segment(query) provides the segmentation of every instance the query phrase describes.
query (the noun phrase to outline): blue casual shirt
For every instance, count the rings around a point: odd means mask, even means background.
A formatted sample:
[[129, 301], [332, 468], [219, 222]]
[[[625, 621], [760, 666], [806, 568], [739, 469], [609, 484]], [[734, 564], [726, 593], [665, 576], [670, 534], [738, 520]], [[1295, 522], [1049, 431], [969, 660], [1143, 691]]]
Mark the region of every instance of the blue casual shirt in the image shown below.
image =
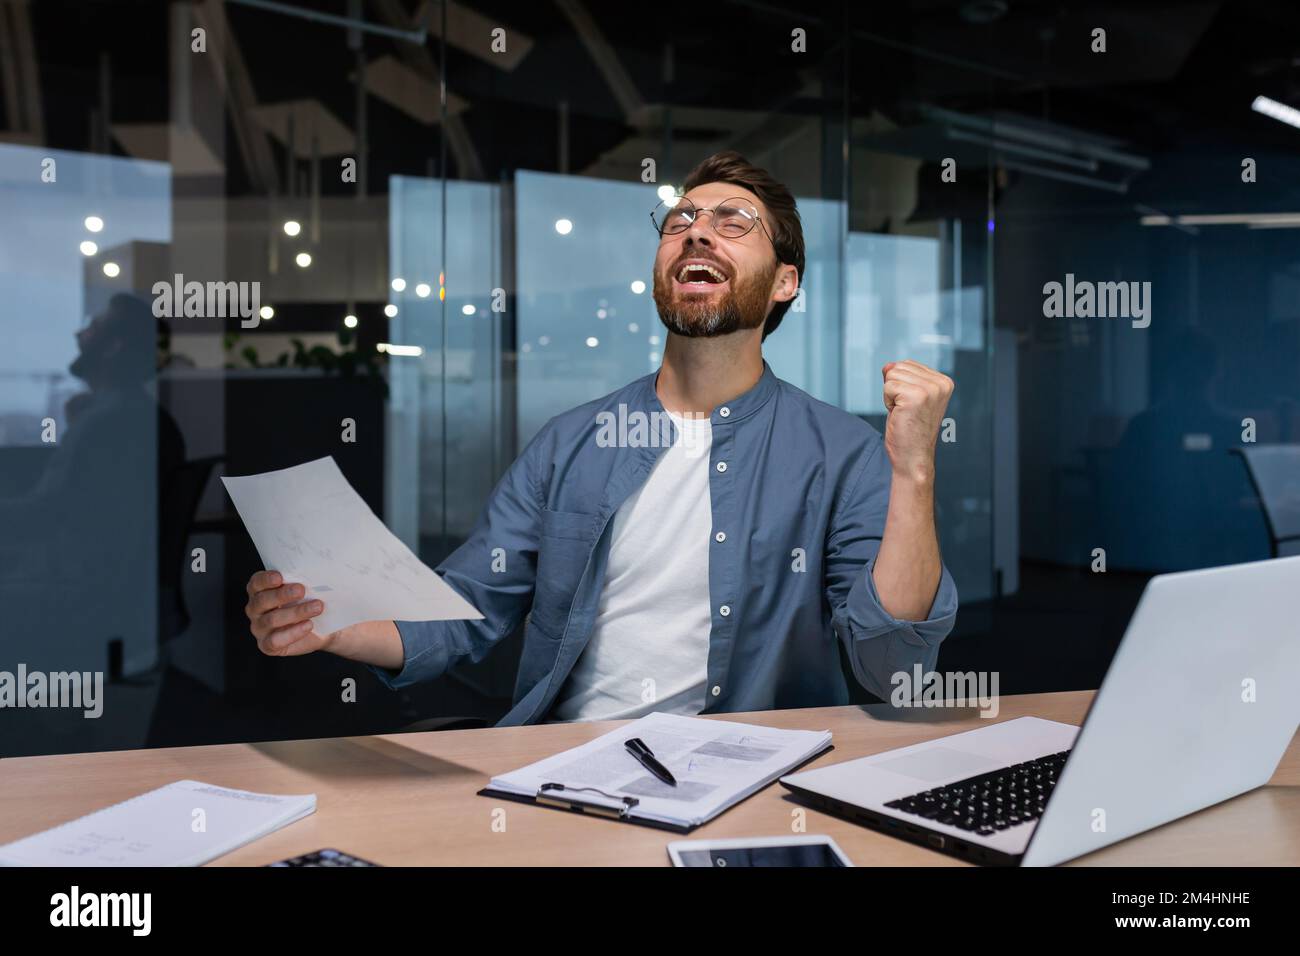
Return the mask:
[[[848, 703], [848, 689], [834, 642], [842, 642], [857, 682], [881, 699], [889, 698], [892, 674], [934, 669], [940, 643], [953, 626], [959, 598], [946, 566], [928, 617], [922, 621], [897, 620], [881, 606], [871, 576], [887, 516], [891, 470], [880, 434], [867, 423], [776, 378], [765, 361], [762, 376], [751, 390], [711, 412], [709, 582], [711, 608], [705, 714]], [[440, 676], [457, 660], [479, 661], [527, 619], [511, 709], [498, 725], [527, 724], [543, 720], [590, 638], [604, 580], [613, 515], [641, 486], [676, 432], [655, 391], [656, 373], [549, 420], [502, 477], [467, 540], [436, 569], [447, 583], [483, 613], [483, 620], [396, 623], [405, 654], [401, 671], [371, 668], [388, 687], [399, 688]]]

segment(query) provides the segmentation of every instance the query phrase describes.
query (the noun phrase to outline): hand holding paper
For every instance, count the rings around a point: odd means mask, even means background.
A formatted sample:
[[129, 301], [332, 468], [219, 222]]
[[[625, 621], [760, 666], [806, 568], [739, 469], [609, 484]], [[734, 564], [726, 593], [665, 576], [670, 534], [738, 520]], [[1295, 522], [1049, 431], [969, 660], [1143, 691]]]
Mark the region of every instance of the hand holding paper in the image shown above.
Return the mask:
[[315, 631], [322, 636], [359, 622], [377, 620], [449, 620], [482, 619], [482, 615], [413, 554], [407, 546], [389, 531], [342, 475], [333, 459], [327, 457], [278, 471], [249, 476], [222, 479], [267, 569], [279, 571], [286, 582], [300, 582], [306, 589], [303, 601], [321, 600], [325, 610], [312, 621]]

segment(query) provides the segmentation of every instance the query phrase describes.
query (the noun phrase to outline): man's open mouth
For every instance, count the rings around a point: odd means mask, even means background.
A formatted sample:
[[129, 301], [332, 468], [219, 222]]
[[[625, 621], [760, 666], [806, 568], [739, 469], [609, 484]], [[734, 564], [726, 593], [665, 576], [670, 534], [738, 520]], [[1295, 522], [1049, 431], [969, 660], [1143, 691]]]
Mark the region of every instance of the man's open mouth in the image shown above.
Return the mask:
[[692, 262], [682, 266], [675, 275], [676, 282], [680, 285], [692, 288], [705, 288], [725, 284], [728, 280], [726, 274], [716, 267], [706, 263]]

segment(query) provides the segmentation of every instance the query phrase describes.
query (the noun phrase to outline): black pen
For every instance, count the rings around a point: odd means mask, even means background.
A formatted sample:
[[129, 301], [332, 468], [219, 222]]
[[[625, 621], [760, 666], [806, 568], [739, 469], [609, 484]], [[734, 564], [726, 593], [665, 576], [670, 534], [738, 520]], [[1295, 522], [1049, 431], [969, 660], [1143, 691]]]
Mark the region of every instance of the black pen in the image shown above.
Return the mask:
[[655, 758], [652, 752], [640, 738], [632, 738], [624, 742], [626, 749], [648, 770], [663, 782], [672, 786], [676, 786], [676, 780], [666, 767]]

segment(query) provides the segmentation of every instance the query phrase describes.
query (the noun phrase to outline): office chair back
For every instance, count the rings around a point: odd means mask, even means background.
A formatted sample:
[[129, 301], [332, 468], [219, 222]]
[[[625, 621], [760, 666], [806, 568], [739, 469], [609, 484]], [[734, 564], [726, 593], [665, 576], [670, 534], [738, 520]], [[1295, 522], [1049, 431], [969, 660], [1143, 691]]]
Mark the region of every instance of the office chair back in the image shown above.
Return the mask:
[[1300, 554], [1300, 444], [1264, 444], [1232, 449], [1243, 458], [1252, 483], [1260, 500], [1272, 542], [1273, 557]]

